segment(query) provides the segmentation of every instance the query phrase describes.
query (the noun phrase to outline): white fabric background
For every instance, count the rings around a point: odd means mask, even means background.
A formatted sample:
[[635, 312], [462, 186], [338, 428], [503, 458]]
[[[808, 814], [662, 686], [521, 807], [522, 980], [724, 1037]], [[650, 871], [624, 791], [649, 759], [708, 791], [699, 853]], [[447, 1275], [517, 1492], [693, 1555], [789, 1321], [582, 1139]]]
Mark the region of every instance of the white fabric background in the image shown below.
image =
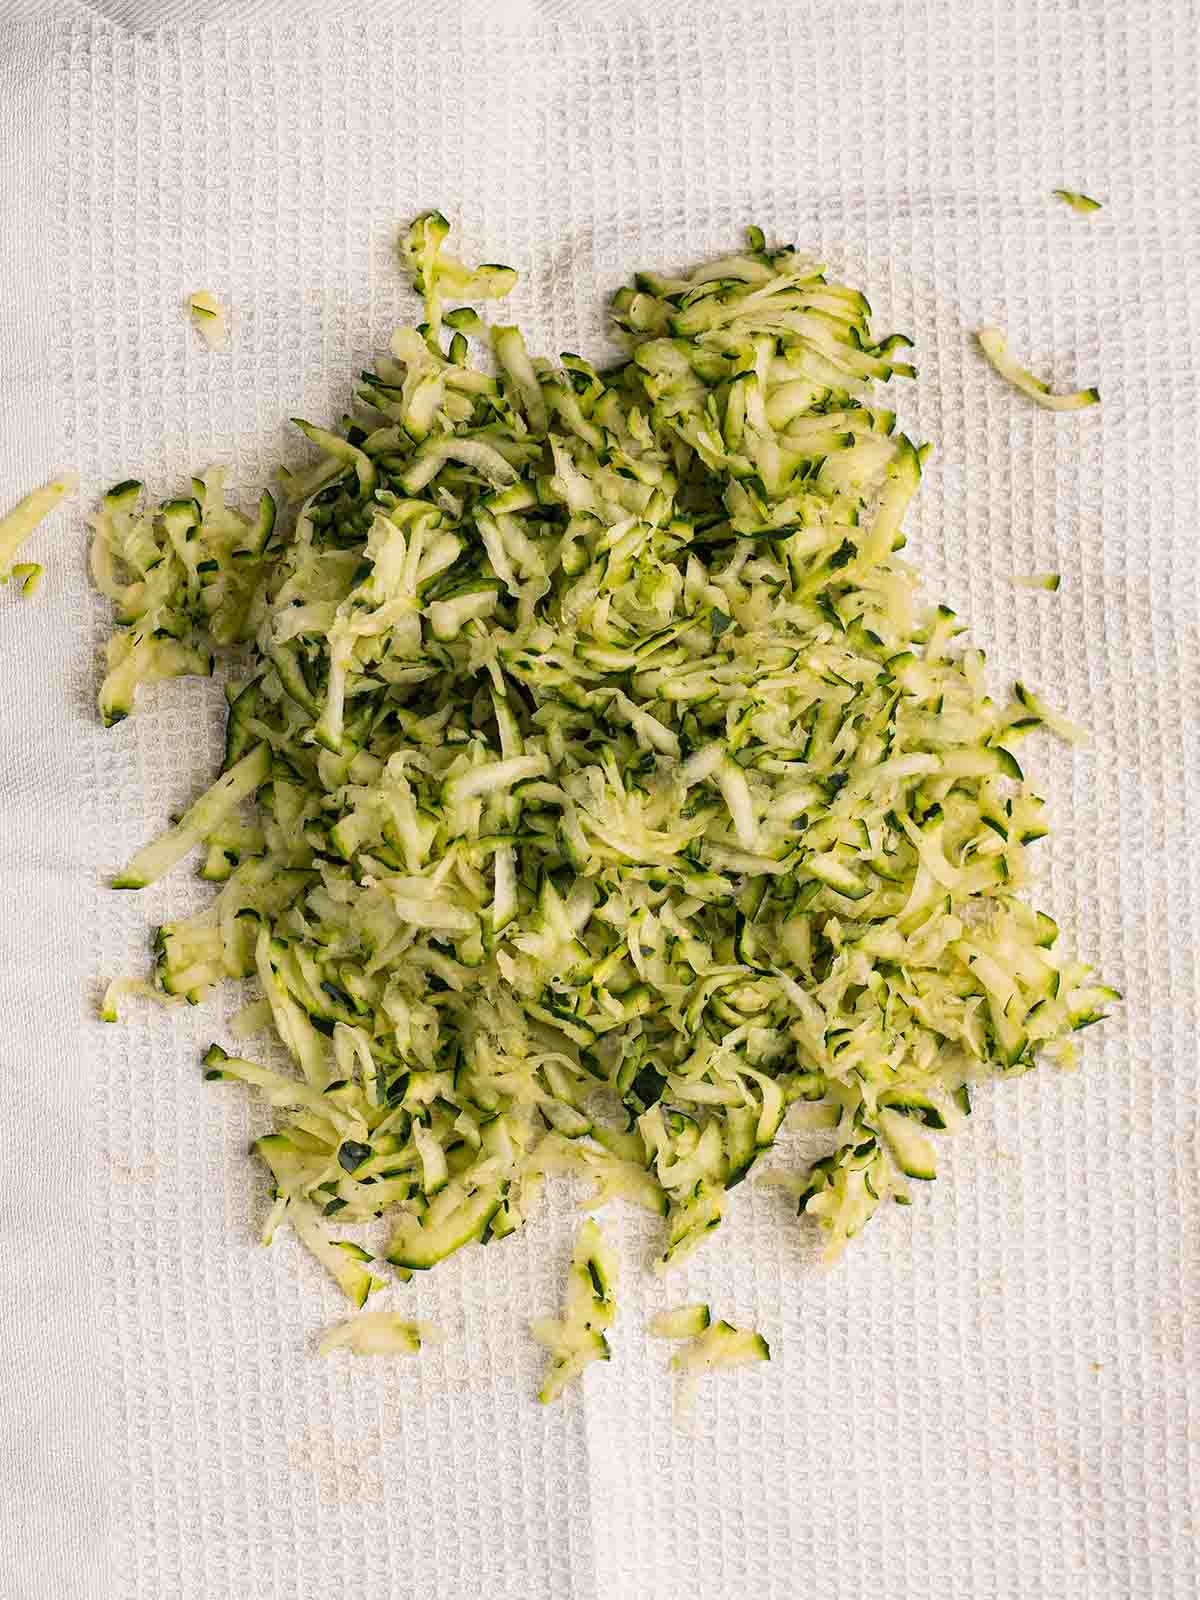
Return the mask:
[[[0, 1070], [9, 1140], [0, 1214], [0, 1600], [239, 1600], [331, 1596], [584, 1600], [888, 1595], [890, 1600], [1192, 1600], [1200, 1588], [1197, 1132], [1197, 463], [1200, 458], [1200, 13], [1192, 0], [897, 0], [592, 8], [566, 0], [306, 12], [261, 0], [114, 0], [93, 7], [8, 0], [0, 23], [0, 502], [75, 464], [88, 495], [135, 471], [158, 494], [217, 460], [248, 499], [289, 442], [286, 416], [336, 417], [357, 371], [413, 307], [391, 255], [397, 224], [434, 203], [461, 223], [465, 251], [523, 269], [513, 308], [538, 349], [600, 349], [605, 296], [636, 266], [682, 263], [734, 244], [747, 221], [811, 245], [871, 296], [880, 326], [914, 333], [922, 378], [897, 398], [907, 424], [938, 442], [910, 534], [931, 589], [969, 618], [998, 675], [1039, 683], [1095, 733], [1087, 750], [1029, 749], [1055, 808], [1043, 899], [1128, 998], [1117, 1019], [1088, 1034], [1082, 1075], [1039, 1074], [979, 1096], [972, 1127], [910, 1212], [881, 1215], [831, 1274], [779, 1198], [746, 1184], [715, 1243], [664, 1290], [642, 1271], [652, 1236], [632, 1214], [605, 1219], [626, 1264], [613, 1361], [557, 1408], [533, 1404], [540, 1359], [523, 1323], [557, 1304], [574, 1222], [565, 1190], [524, 1234], [386, 1297], [444, 1325], [449, 1343], [410, 1362], [320, 1362], [317, 1334], [343, 1312], [336, 1292], [289, 1238], [258, 1248], [264, 1185], [245, 1148], [264, 1120], [237, 1090], [202, 1083], [198, 1050], [221, 1030], [222, 1006], [107, 1028], [92, 1019], [98, 978], [142, 965], [148, 928], [204, 897], [184, 871], [142, 897], [109, 894], [103, 878], [208, 778], [219, 719], [212, 685], [172, 684], [117, 730], [99, 730], [90, 707], [104, 611], [88, 593], [80, 506], [36, 536], [48, 578], [34, 603], [0, 592]], [[665, 1354], [643, 1332], [652, 1309], [697, 1296], [772, 1340], [773, 1364], [712, 1382], [689, 1435], [672, 1428]], [[1065, 418], [1037, 412], [986, 372], [968, 336], [996, 319], [1037, 372], [1102, 387], [1100, 411]], [[202, 285], [232, 308], [228, 353], [206, 354], [179, 308]], [[1012, 591], [1007, 574], [1053, 567], [1065, 575], [1058, 597]], [[1063, 184], [1102, 196], [1106, 210], [1085, 221], [1049, 198]]]

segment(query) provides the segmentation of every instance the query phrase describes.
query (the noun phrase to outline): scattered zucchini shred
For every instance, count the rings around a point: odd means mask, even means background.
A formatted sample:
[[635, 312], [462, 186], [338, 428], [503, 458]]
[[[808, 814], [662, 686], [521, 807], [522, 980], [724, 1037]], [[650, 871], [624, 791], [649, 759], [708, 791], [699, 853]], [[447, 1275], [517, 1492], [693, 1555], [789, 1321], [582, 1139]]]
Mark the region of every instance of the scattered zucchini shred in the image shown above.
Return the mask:
[[339, 1349], [345, 1349], [356, 1356], [417, 1354], [426, 1344], [439, 1342], [440, 1336], [436, 1328], [428, 1322], [407, 1320], [395, 1312], [365, 1312], [331, 1329], [322, 1339], [319, 1349], [320, 1356], [327, 1356]]
[[112, 601], [117, 630], [107, 643], [107, 672], [98, 697], [104, 726], [111, 726], [131, 713], [139, 685], [170, 677], [212, 673], [215, 650], [251, 641], [257, 632], [264, 597], [260, 582], [275, 521], [275, 501], [264, 492], [253, 520], [225, 504], [225, 468], [214, 467], [191, 483], [191, 495], [163, 502], [156, 512], [141, 509], [142, 483], [128, 479], [109, 489], [89, 521], [92, 531], [90, 562], [93, 584]]
[[19, 550], [41, 522], [53, 511], [63, 498], [75, 492], [79, 483], [78, 474], [68, 471], [24, 496], [12, 510], [0, 519], [0, 584], [6, 584], [12, 576], [20, 582], [23, 596], [32, 596], [41, 581], [42, 567], [36, 563], [14, 561]]
[[32, 597], [40, 585], [45, 570], [40, 564], [21, 562], [13, 564], [10, 575], [20, 583], [22, 597]]
[[1066, 204], [1077, 213], [1088, 215], [1102, 209], [1102, 203], [1082, 193], [1065, 189], [1056, 189], [1052, 191], [1054, 196]]
[[1094, 387], [1065, 394], [1052, 393], [1048, 384], [1036, 378], [1009, 355], [1005, 333], [997, 327], [986, 327], [979, 330], [976, 336], [983, 352], [994, 369], [1017, 389], [1032, 398], [1041, 408], [1058, 411], [1073, 411], [1087, 408], [1100, 403], [1100, 390]]
[[187, 306], [193, 322], [210, 350], [221, 350], [225, 345], [227, 333], [227, 321], [224, 308], [211, 292], [203, 290], [189, 296]]
[[197, 845], [216, 893], [208, 907], [157, 932], [156, 986], [196, 1004], [227, 979], [258, 984], [236, 1038], [272, 1025], [294, 1065], [290, 1075], [210, 1051], [208, 1074], [258, 1088], [282, 1112], [275, 1132], [257, 1142], [276, 1195], [266, 1237], [285, 1216], [359, 1305], [376, 1279], [331, 1228], [392, 1219], [387, 1259], [405, 1277], [476, 1241], [496, 1243], [523, 1225], [549, 1173], [576, 1172], [595, 1182], [591, 1205], [622, 1197], [666, 1219], [660, 1270], [684, 1260], [718, 1229], [731, 1195], [791, 1118], [826, 1135], [829, 1154], [784, 1182], [836, 1252], [888, 1198], [908, 1203], [908, 1179], [933, 1177], [936, 1141], [963, 1122], [973, 1083], [1023, 1073], [1102, 1013], [1115, 994], [1056, 945], [1054, 922], [1023, 899], [1046, 812], [1013, 750], [1034, 729], [1068, 730], [1029, 690], [997, 702], [953, 612], [921, 601], [914, 570], [898, 554], [923, 455], [872, 395], [871, 383], [913, 374], [904, 336], [874, 337], [867, 300], [793, 248], [769, 250], [755, 229], [745, 250], [679, 276], [644, 271], [613, 302], [625, 357], [602, 371], [574, 353], [554, 364], [530, 355], [516, 327], [492, 327], [495, 374], [468, 364], [465, 331], [482, 325], [444, 299], [507, 293], [509, 268], [469, 268], [443, 253], [445, 219], [430, 213], [410, 229], [402, 250], [427, 298], [424, 324], [398, 330], [338, 430], [300, 424], [320, 459], [286, 481], [299, 503], [284, 530], [267, 494], [254, 521], [227, 507], [219, 468], [152, 514], [132, 481], [111, 489], [94, 521], [93, 572], [117, 614], [100, 711], [109, 724], [130, 711], [140, 682], [197, 671], [236, 645], [250, 663], [230, 690], [224, 770], [212, 788], [116, 879], [123, 888], [149, 885]]
[[710, 1307], [704, 1303], [693, 1303], [659, 1313], [650, 1320], [649, 1331], [653, 1337], [672, 1340], [693, 1338], [701, 1334], [711, 1325]]
[[125, 977], [111, 980], [106, 987], [100, 1006], [100, 1019], [106, 1023], [118, 1022], [121, 1003], [130, 996], [149, 999], [160, 1005], [168, 1006], [182, 1002], [181, 997], [174, 997], [158, 986], [143, 979]]
[[548, 1351], [550, 1357], [538, 1398], [545, 1405], [559, 1398], [565, 1386], [596, 1360], [610, 1360], [610, 1350], [605, 1333], [614, 1320], [617, 1261], [594, 1220], [588, 1218], [579, 1229], [569, 1274], [565, 1311], [561, 1319], [545, 1317], [533, 1320], [529, 1326], [534, 1339]]
[[672, 1356], [672, 1368], [681, 1378], [675, 1401], [675, 1418], [682, 1422], [691, 1406], [698, 1378], [711, 1372], [770, 1360], [770, 1348], [764, 1337], [753, 1331], [740, 1331], [722, 1319], [708, 1325]]
[[1061, 585], [1061, 575], [1057, 573], [1039, 573], [1026, 575], [1014, 575], [1011, 580], [1013, 587], [1051, 592], [1057, 592]]

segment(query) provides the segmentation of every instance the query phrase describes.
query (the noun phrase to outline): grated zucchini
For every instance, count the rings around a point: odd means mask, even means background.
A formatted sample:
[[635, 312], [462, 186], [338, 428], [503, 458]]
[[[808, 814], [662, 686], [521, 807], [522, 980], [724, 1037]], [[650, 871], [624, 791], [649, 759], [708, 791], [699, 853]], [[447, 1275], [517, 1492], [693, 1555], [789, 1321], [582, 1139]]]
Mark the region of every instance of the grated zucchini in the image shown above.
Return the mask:
[[443, 295], [496, 297], [512, 286], [509, 268], [470, 269], [443, 252], [445, 220], [431, 213], [412, 226], [402, 250], [427, 298], [423, 326], [397, 332], [338, 430], [300, 424], [322, 459], [287, 483], [298, 504], [286, 530], [266, 494], [254, 519], [227, 507], [219, 468], [151, 513], [135, 481], [111, 489], [93, 520], [92, 570], [117, 616], [100, 709], [108, 724], [132, 710], [138, 686], [239, 649], [222, 776], [170, 832], [138, 854], [116, 883], [141, 888], [197, 847], [215, 895], [207, 909], [158, 931], [155, 987], [197, 1003], [227, 979], [258, 984], [234, 1036], [273, 1028], [293, 1060], [293, 1076], [210, 1051], [208, 1073], [259, 1089], [280, 1111], [276, 1132], [257, 1141], [276, 1196], [267, 1237], [285, 1217], [358, 1305], [377, 1281], [334, 1229], [389, 1218], [388, 1262], [405, 1278], [473, 1242], [493, 1244], [523, 1226], [549, 1175], [573, 1171], [593, 1181], [592, 1206], [623, 1198], [665, 1219], [660, 1271], [685, 1260], [719, 1228], [732, 1194], [791, 1122], [825, 1134], [829, 1153], [783, 1182], [837, 1252], [888, 1199], [908, 1204], [910, 1179], [933, 1175], [937, 1141], [963, 1124], [973, 1083], [1026, 1072], [1043, 1053], [1072, 1064], [1067, 1040], [1117, 997], [1056, 945], [1052, 921], [1028, 904], [1029, 846], [1047, 833], [1043, 808], [1012, 748], [1036, 728], [1075, 732], [1026, 688], [997, 701], [954, 613], [921, 600], [914, 571], [897, 554], [925, 455], [877, 404], [871, 384], [913, 374], [904, 336], [874, 337], [866, 300], [795, 249], [769, 250], [755, 229], [745, 251], [678, 277], [642, 272], [613, 301], [626, 356], [604, 372], [572, 353], [555, 366], [529, 354], [515, 327], [493, 329], [497, 378], [466, 364], [467, 307], [443, 312]]
[[1078, 213], [1087, 215], [1102, 209], [1102, 203], [1080, 192], [1063, 189], [1054, 189], [1053, 195]]
[[143, 979], [125, 977], [112, 980], [106, 986], [100, 1007], [100, 1017], [103, 1022], [114, 1023], [119, 1020], [121, 1004], [127, 997], [134, 996], [151, 1000], [160, 1005], [169, 1006], [181, 1003], [181, 997], [173, 996], [161, 988]]
[[611, 1352], [605, 1335], [615, 1316], [616, 1259], [593, 1219], [587, 1219], [579, 1229], [569, 1275], [565, 1310], [562, 1319], [538, 1318], [529, 1325], [534, 1338], [548, 1351], [550, 1357], [538, 1398], [545, 1405], [560, 1397], [566, 1385], [597, 1360], [609, 1361]]
[[187, 304], [193, 323], [210, 350], [219, 350], [223, 348], [226, 342], [227, 326], [225, 310], [218, 300], [206, 289], [190, 295]]
[[253, 520], [225, 503], [225, 469], [213, 468], [191, 482], [192, 495], [163, 502], [156, 512], [141, 509], [142, 483], [132, 479], [117, 484], [103, 496], [99, 510], [88, 519], [93, 532], [89, 561], [94, 585], [112, 601], [117, 630], [107, 643], [108, 670], [98, 697], [104, 725], [111, 726], [132, 712], [139, 686], [168, 677], [212, 673], [215, 650], [247, 642], [256, 631], [260, 581], [275, 520], [275, 503], [270, 493], [263, 493]]
[[660, 1313], [650, 1320], [649, 1331], [653, 1337], [673, 1340], [694, 1338], [704, 1332], [711, 1324], [710, 1307], [705, 1303], [693, 1303]]
[[1008, 351], [1006, 336], [998, 327], [986, 327], [978, 331], [977, 338], [981, 348], [994, 369], [1020, 391], [1027, 395], [1043, 408], [1058, 411], [1075, 411], [1099, 404], [1101, 395], [1096, 387], [1065, 394], [1052, 393], [1047, 383], [1035, 377], [1012, 358]]
[[20, 562], [13, 564], [10, 575], [20, 583], [22, 597], [31, 597], [37, 591], [45, 571], [39, 563]]
[[698, 1375], [715, 1370], [770, 1360], [769, 1344], [761, 1335], [753, 1331], [740, 1331], [723, 1319], [705, 1327], [687, 1346], [672, 1357], [672, 1368], [686, 1375]]
[[440, 1336], [432, 1324], [424, 1321], [412, 1321], [390, 1312], [365, 1312], [333, 1328], [323, 1337], [319, 1349], [319, 1355], [326, 1356], [343, 1348], [356, 1356], [417, 1354], [426, 1344], [439, 1342]]
[[77, 491], [79, 481], [77, 473], [67, 472], [23, 497], [13, 509], [0, 519], [0, 584], [7, 583], [10, 577], [17, 577], [24, 596], [30, 596], [36, 591], [42, 575], [42, 567], [36, 563], [13, 561], [19, 550], [41, 522], [51, 513], [63, 498]]
[[697, 1380], [708, 1373], [771, 1360], [770, 1349], [765, 1337], [754, 1331], [738, 1329], [723, 1319], [712, 1324], [706, 1320], [694, 1338], [672, 1356], [671, 1367], [682, 1379], [676, 1392], [674, 1411], [676, 1420], [682, 1422], [690, 1409], [694, 1396]]

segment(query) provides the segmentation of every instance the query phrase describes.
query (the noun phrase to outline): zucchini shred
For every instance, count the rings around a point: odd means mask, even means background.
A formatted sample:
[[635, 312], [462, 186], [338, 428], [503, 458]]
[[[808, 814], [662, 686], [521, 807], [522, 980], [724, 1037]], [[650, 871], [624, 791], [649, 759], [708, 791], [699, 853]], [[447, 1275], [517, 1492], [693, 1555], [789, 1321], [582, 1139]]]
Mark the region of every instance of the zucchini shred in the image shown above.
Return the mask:
[[78, 475], [72, 469], [25, 495], [10, 512], [0, 517], [0, 586], [8, 583], [10, 577], [17, 580], [23, 596], [30, 597], [36, 592], [44, 572], [40, 563], [15, 560], [20, 548], [47, 516], [54, 510], [64, 497], [74, 494], [80, 485]]
[[1063, 394], [1052, 392], [1047, 382], [1037, 378], [1014, 359], [1008, 349], [1006, 336], [1001, 328], [990, 326], [978, 330], [976, 337], [982, 351], [996, 372], [1040, 407], [1054, 411], [1075, 411], [1089, 408], [1100, 403], [1100, 390], [1094, 387]]
[[563, 1318], [540, 1317], [529, 1323], [533, 1338], [547, 1350], [549, 1358], [538, 1397], [541, 1404], [549, 1404], [559, 1398], [567, 1384], [579, 1376], [592, 1362], [612, 1359], [606, 1335], [616, 1316], [615, 1292], [618, 1274], [618, 1260], [593, 1219], [587, 1218], [579, 1228], [569, 1273]]
[[[404, 1280], [473, 1241], [496, 1242], [523, 1226], [549, 1173], [574, 1172], [595, 1184], [591, 1204], [622, 1197], [666, 1219], [660, 1269], [682, 1262], [720, 1226], [731, 1191], [772, 1147], [793, 1106], [828, 1135], [828, 1155], [782, 1180], [837, 1253], [887, 1199], [908, 1204], [910, 1180], [935, 1176], [937, 1139], [962, 1124], [976, 1082], [1025, 1073], [1042, 1053], [1072, 1065], [1072, 1037], [1117, 996], [1057, 947], [1054, 921], [1021, 898], [1046, 817], [1013, 748], [1054, 716], [1029, 690], [997, 702], [953, 612], [920, 603], [901, 528], [926, 456], [872, 399], [872, 383], [912, 375], [905, 336], [872, 339], [867, 301], [795, 249], [769, 250], [755, 228], [744, 251], [676, 277], [643, 272], [613, 300], [627, 355], [606, 371], [568, 353], [557, 366], [530, 356], [516, 327], [491, 328], [495, 374], [468, 364], [469, 341], [488, 330], [464, 300], [500, 299], [516, 280], [509, 267], [469, 268], [443, 252], [448, 224], [432, 212], [408, 230], [401, 253], [426, 301], [426, 322], [398, 330], [337, 431], [300, 423], [321, 458], [284, 481], [297, 506], [285, 529], [268, 494], [253, 519], [227, 507], [219, 468], [155, 512], [140, 509], [141, 484], [118, 484], [93, 519], [92, 572], [116, 611], [100, 711], [107, 725], [130, 713], [139, 683], [212, 669], [214, 655], [240, 649], [250, 669], [230, 687], [224, 771], [167, 835], [138, 853], [116, 884], [141, 889], [199, 844], [212, 905], [157, 932], [155, 987], [196, 1004], [226, 979], [258, 981], [235, 1036], [270, 1023], [295, 1067], [290, 1075], [212, 1046], [205, 1076], [249, 1084], [281, 1112], [277, 1129], [255, 1143], [274, 1185], [267, 1239], [285, 1218], [358, 1307], [378, 1285], [368, 1252], [333, 1229], [390, 1218], [386, 1258]], [[605, 1341], [590, 1312], [579, 1339], [542, 1327], [563, 1378]]]

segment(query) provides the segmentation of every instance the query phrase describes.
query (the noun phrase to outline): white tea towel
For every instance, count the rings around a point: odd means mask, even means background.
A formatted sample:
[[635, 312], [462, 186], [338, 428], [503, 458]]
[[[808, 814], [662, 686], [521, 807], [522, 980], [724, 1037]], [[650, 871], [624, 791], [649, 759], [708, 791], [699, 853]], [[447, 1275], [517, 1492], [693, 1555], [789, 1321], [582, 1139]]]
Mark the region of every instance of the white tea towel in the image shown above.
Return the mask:
[[[0, 1233], [0, 1600], [391, 1600], [716, 1600], [818, 1593], [830, 1600], [1192, 1600], [1200, 1590], [1200, 1382], [1197, 1169], [1197, 528], [1200, 524], [1200, 11], [1192, 0], [824, 0], [589, 6], [582, 0], [299, 6], [269, 0], [0, 0], [0, 503], [75, 465], [84, 493], [31, 543], [48, 576], [35, 600], [0, 591], [0, 1062], [9, 1134]], [[1086, 1042], [1081, 1075], [1042, 1071], [988, 1092], [912, 1211], [881, 1213], [832, 1272], [778, 1193], [744, 1184], [714, 1242], [666, 1284], [644, 1273], [653, 1231], [625, 1211], [603, 1219], [626, 1264], [612, 1359], [552, 1409], [534, 1403], [541, 1358], [524, 1325], [558, 1306], [576, 1218], [562, 1189], [523, 1233], [485, 1253], [473, 1249], [385, 1299], [442, 1325], [448, 1342], [407, 1362], [320, 1360], [315, 1345], [345, 1304], [290, 1236], [259, 1248], [266, 1186], [246, 1147], [266, 1118], [237, 1088], [203, 1083], [198, 1058], [230, 1007], [96, 1022], [99, 980], [144, 966], [149, 928], [206, 897], [184, 869], [142, 896], [111, 894], [106, 876], [210, 775], [219, 745], [219, 690], [190, 680], [157, 688], [136, 716], [105, 732], [92, 706], [105, 611], [87, 587], [83, 509], [100, 488], [135, 474], [158, 496], [217, 461], [248, 504], [278, 458], [300, 459], [285, 418], [339, 416], [358, 371], [417, 308], [394, 261], [398, 225], [433, 204], [459, 225], [463, 253], [522, 269], [512, 308], [536, 350], [604, 351], [606, 298], [636, 267], [681, 265], [736, 246], [747, 222], [812, 247], [873, 300], [878, 328], [912, 333], [921, 377], [891, 401], [936, 450], [910, 521], [910, 548], [935, 594], [967, 619], [997, 678], [1034, 682], [1094, 733], [1088, 747], [1029, 746], [1029, 766], [1053, 805], [1040, 897], [1127, 1000]], [[651, 1312], [696, 1297], [771, 1340], [773, 1362], [707, 1383], [687, 1433], [673, 1426], [666, 1354], [644, 1332]], [[1060, 387], [1098, 383], [1104, 404], [1076, 417], [1041, 413], [985, 367], [969, 334], [986, 321], [1006, 327], [1013, 351]], [[181, 308], [203, 286], [230, 308], [227, 350], [207, 351]], [[1060, 570], [1058, 595], [1013, 590], [1011, 573]], [[1096, 194], [1105, 209], [1080, 218], [1051, 197], [1060, 186]]]

